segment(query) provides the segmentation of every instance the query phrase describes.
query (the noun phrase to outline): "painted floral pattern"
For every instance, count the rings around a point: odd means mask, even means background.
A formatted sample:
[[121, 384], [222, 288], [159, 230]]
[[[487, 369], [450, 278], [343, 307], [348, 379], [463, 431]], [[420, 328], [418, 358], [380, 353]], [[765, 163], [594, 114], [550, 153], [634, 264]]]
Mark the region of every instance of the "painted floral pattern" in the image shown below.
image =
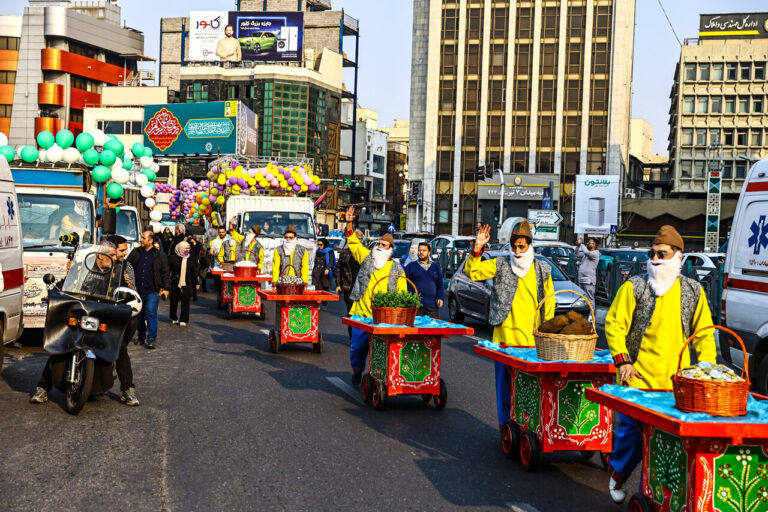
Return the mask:
[[653, 494], [653, 500], [659, 504], [663, 504], [665, 500], [665, 490], [669, 491], [669, 512], [678, 512], [685, 506], [687, 491], [687, 470], [688, 456], [679, 437], [657, 429], [650, 438], [650, 462], [649, 481]]
[[406, 382], [423, 382], [425, 378], [431, 374], [431, 351], [422, 342], [407, 342], [404, 347], [400, 349], [400, 368], [399, 372]]
[[590, 381], [570, 381], [565, 387], [558, 392], [559, 405], [558, 412], [558, 424], [563, 427], [568, 435], [589, 435], [592, 431], [599, 423], [599, 405], [588, 400], [584, 396], [584, 389], [593, 385]]
[[768, 458], [760, 446], [745, 446], [729, 446], [722, 455], [714, 459], [714, 464], [716, 471], [714, 486], [714, 507], [721, 512], [760, 512], [768, 510], [768, 468]]
[[311, 314], [310, 309], [304, 306], [298, 306], [290, 309], [289, 314], [289, 327], [294, 334], [305, 334], [311, 329]]
[[541, 391], [537, 377], [523, 372], [517, 372], [514, 381], [514, 413], [516, 422], [523, 427], [535, 431], [539, 425], [540, 417], [540, 397]]

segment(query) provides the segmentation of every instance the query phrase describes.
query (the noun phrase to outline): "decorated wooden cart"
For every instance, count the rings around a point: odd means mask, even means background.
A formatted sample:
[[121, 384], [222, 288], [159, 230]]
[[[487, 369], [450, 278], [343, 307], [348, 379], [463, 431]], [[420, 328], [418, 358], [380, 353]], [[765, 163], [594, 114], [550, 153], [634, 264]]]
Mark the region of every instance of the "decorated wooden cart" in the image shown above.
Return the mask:
[[327, 291], [313, 290], [305, 290], [301, 295], [284, 295], [278, 294], [277, 290], [258, 290], [258, 294], [262, 299], [276, 302], [275, 327], [269, 331], [269, 346], [273, 353], [278, 353], [282, 344], [291, 343], [312, 343], [314, 352], [321, 353], [323, 348], [323, 336], [319, 329], [319, 309], [322, 302], [339, 301], [339, 295]]
[[210, 273], [214, 276], [218, 276], [220, 283], [220, 288], [217, 292], [217, 296], [216, 303], [217, 309], [222, 309], [223, 305], [232, 302], [234, 283], [230, 281], [225, 281], [223, 276], [230, 276], [235, 277], [231, 270], [227, 270], [217, 267], [211, 269]]
[[261, 287], [261, 282], [267, 282], [272, 280], [272, 276], [265, 274], [258, 274], [254, 276], [249, 276], [239, 277], [233, 274], [226, 274], [222, 275], [222, 291], [227, 290], [225, 303], [227, 304], [227, 317], [231, 319], [235, 313], [242, 313], [248, 315], [255, 315], [260, 319], [264, 320], [264, 313], [262, 307], [262, 300], [258, 293]]
[[446, 385], [440, 376], [441, 362], [441, 339], [454, 335], [473, 334], [475, 329], [439, 321], [435, 327], [382, 326], [370, 324], [350, 318], [343, 318], [343, 324], [368, 332], [370, 342], [370, 370], [363, 378], [361, 386], [363, 400], [378, 410], [383, 409], [385, 398], [400, 395], [420, 395], [426, 404], [432, 399], [438, 410], [445, 408], [447, 397]]
[[[589, 400], [631, 417], [643, 425], [643, 450], [641, 492], [631, 498], [628, 508], [629, 512], [761, 512], [768, 511], [768, 408], [765, 408], [766, 419], [761, 420], [753, 411], [746, 416], [728, 417], [715, 417], [700, 413], [681, 419], [670, 410], [675, 402], [671, 392], [655, 392], [647, 397], [650, 401], [638, 400], [636, 395], [642, 391], [614, 386], [608, 386], [601, 389], [586, 389], [586, 395]], [[753, 395], [758, 401], [766, 398]]]
[[518, 455], [526, 471], [535, 471], [541, 454], [562, 451], [580, 451], [585, 458], [591, 458], [596, 451], [600, 453], [603, 464], [607, 466], [608, 458], [612, 448], [612, 410], [585, 399], [585, 390], [600, 387], [613, 381], [616, 366], [611, 362], [538, 362], [529, 358], [537, 353], [534, 347], [519, 347], [511, 350], [518, 352], [517, 356], [476, 344], [473, 349], [476, 354], [504, 364], [511, 373], [511, 419], [502, 428], [502, 449], [507, 457], [512, 458]]

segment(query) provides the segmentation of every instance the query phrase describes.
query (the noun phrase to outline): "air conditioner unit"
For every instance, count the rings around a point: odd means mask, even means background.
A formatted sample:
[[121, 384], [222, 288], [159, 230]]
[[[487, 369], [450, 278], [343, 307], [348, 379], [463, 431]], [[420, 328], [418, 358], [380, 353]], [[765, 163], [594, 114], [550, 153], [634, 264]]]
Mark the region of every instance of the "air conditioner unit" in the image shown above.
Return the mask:
[[632, 199], [636, 198], [636, 192], [633, 190], [627, 190], [626, 192], [625, 190], [624, 198], [632, 198]]
[[625, 197], [628, 194], [634, 193], [636, 191], [632, 188], [625, 188], [624, 195], [625, 193]]

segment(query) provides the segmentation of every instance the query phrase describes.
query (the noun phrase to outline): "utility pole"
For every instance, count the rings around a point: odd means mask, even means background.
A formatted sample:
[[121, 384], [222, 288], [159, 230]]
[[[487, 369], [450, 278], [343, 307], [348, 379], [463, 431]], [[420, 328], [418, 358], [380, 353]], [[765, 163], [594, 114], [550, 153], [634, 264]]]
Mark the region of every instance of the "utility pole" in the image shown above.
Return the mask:
[[711, 142], [707, 149], [707, 167], [708, 177], [706, 211], [706, 220], [704, 252], [715, 252], [719, 247], [719, 241], [722, 181], [721, 173], [723, 168], [722, 147], [718, 136]]

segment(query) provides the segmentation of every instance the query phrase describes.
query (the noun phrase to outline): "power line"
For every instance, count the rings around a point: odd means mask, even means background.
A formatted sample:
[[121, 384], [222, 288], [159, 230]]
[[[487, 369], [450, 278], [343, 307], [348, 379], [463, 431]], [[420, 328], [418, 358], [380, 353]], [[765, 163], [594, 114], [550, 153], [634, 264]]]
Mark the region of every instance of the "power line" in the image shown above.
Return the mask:
[[677, 41], [680, 46], [682, 46], [682, 45], [681, 41], [676, 32], [667, 14], [661, 1], [662, 0], [657, 0], [660, 7]]

